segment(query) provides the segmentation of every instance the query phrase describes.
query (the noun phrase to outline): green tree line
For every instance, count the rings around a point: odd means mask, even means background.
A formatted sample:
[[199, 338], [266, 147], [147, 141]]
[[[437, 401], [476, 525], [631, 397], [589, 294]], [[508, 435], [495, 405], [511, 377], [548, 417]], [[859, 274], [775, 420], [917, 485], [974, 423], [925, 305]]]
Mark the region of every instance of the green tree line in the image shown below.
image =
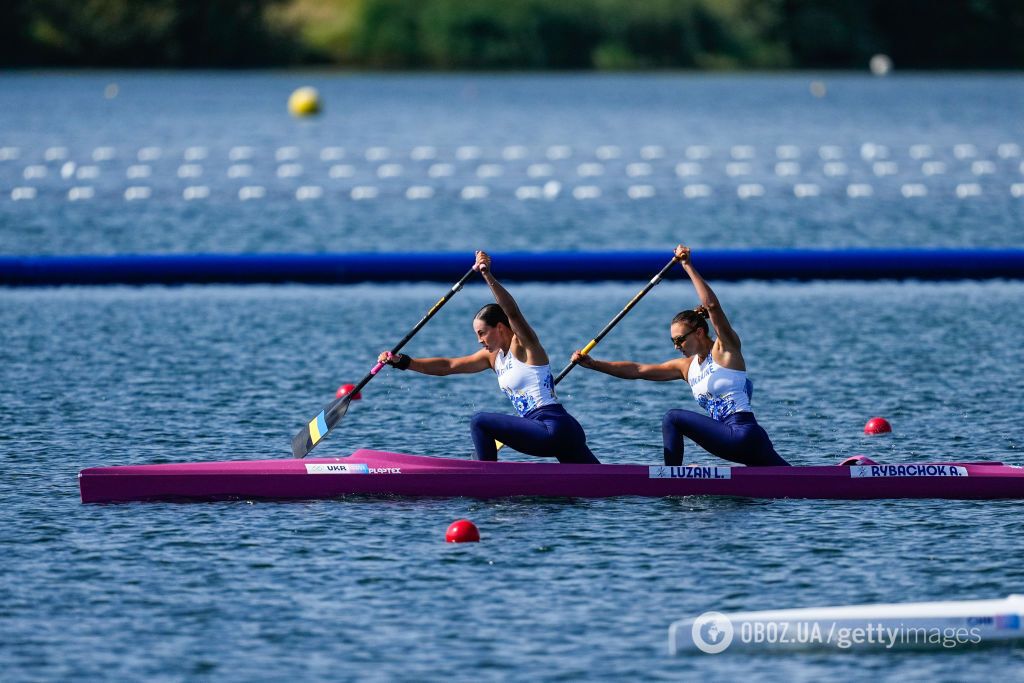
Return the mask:
[[6, 0], [0, 12], [0, 65], [7, 67], [73, 66], [96, 67], [234, 68], [318, 64], [380, 69], [676, 69], [863, 68], [873, 53], [888, 53], [900, 69], [1024, 69], [1024, 0], [193, 0]]

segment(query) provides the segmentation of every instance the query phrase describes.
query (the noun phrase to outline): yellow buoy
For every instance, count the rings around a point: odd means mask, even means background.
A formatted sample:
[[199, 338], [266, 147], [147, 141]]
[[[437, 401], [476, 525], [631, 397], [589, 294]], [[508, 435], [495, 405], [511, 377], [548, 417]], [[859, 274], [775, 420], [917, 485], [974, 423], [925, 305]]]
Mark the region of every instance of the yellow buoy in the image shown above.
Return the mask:
[[288, 103], [288, 110], [293, 116], [300, 117], [315, 115], [320, 112], [320, 100], [318, 91], [312, 87], [307, 86], [296, 89], [289, 98]]

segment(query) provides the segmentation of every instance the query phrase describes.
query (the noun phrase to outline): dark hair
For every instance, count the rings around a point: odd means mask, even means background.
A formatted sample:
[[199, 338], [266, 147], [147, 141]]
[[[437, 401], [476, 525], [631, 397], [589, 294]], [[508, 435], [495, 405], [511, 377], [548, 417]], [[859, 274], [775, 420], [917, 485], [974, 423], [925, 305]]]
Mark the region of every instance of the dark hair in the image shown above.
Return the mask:
[[706, 320], [708, 313], [704, 307], [698, 307], [698, 309], [692, 310], [685, 310], [680, 312], [672, 319], [671, 324], [682, 323], [689, 325], [693, 329], [702, 328], [707, 336], [708, 332], [708, 325]]
[[503, 309], [497, 303], [492, 303], [484, 306], [478, 311], [474, 318], [482, 321], [490, 327], [494, 327], [499, 323], [504, 323], [506, 327], [510, 327], [509, 319]]

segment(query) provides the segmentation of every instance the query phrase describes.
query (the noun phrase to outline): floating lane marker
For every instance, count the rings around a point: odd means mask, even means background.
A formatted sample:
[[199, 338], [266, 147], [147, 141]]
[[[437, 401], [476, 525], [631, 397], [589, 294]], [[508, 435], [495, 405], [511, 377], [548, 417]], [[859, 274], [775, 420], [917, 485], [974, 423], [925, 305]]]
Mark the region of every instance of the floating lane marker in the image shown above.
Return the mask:
[[144, 164], [137, 164], [126, 167], [126, 178], [131, 179], [147, 178], [151, 176], [151, 166]]
[[323, 188], [319, 186], [314, 186], [309, 185], [305, 186], [301, 186], [296, 189], [295, 196], [298, 201], [306, 201], [320, 199], [323, 195]]
[[30, 165], [25, 167], [23, 171], [23, 176], [25, 180], [37, 179], [41, 179], [46, 177], [48, 171], [46, 166], [37, 164], [38, 165]]
[[206, 159], [208, 155], [208, 148], [201, 146], [192, 146], [187, 148], [184, 152], [183, 158], [187, 161], [197, 161]]
[[355, 170], [352, 165], [342, 164], [335, 164], [330, 167], [329, 172], [329, 178], [348, 178], [353, 177]]
[[49, 161], [62, 161], [67, 159], [68, 153], [68, 149], [65, 147], [50, 147], [45, 150], [44, 155], [44, 160]]
[[611, 145], [606, 145], [596, 148], [595, 155], [598, 159], [607, 160], [618, 159], [621, 155], [621, 150], [619, 147]]
[[580, 200], [587, 200], [596, 199], [601, 196], [601, 191], [599, 187], [595, 186], [578, 186], [573, 189], [572, 194], [575, 199]]
[[378, 188], [371, 186], [359, 186], [352, 188], [350, 195], [353, 200], [369, 200], [377, 198], [379, 192]]
[[711, 151], [710, 147], [702, 145], [688, 146], [685, 153], [687, 159], [697, 161], [707, 159], [711, 157]]
[[572, 151], [571, 147], [564, 145], [556, 145], [548, 147], [546, 151], [546, 155], [549, 160], [557, 160], [566, 159], [572, 156]]
[[803, 198], [816, 197], [820, 195], [820, 188], [818, 185], [809, 183], [802, 183], [794, 185], [793, 189], [794, 195], [798, 198]]
[[83, 186], [79, 186], [70, 188], [67, 195], [69, 200], [76, 201], [92, 199], [95, 193], [93, 187]]
[[640, 153], [641, 158], [647, 160], [654, 160], [663, 158], [665, 155], [665, 150], [663, 147], [656, 145], [646, 145], [641, 148]]
[[542, 199], [544, 197], [543, 188], [536, 186], [521, 186], [516, 189], [515, 193], [515, 197], [520, 200]]
[[479, 159], [481, 155], [481, 149], [476, 146], [467, 145], [465, 146], [461, 146], [456, 149], [456, 159], [463, 161], [469, 161]]
[[778, 159], [786, 159], [790, 160], [799, 158], [801, 154], [799, 147], [792, 145], [781, 145], [776, 148], [776, 155]]
[[132, 201], [148, 199], [151, 197], [151, 188], [143, 186], [133, 186], [125, 189], [124, 198], [127, 201]]
[[35, 199], [37, 195], [37, 191], [35, 187], [16, 187], [11, 190], [11, 199], [15, 201], [22, 201]]
[[977, 155], [977, 149], [975, 145], [971, 144], [956, 144], [953, 149], [954, 157], [959, 160], [963, 160], [976, 157]]
[[364, 154], [366, 160], [371, 161], [382, 161], [388, 159], [390, 156], [390, 150], [386, 147], [371, 147], [366, 150]]
[[205, 199], [210, 196], [210, 188], [207, 186], [189, 186], [183, 189], [183, 199], [189, 201], [194, 200]]
[[437, 154], [437, 150], [436, 147], [430, 146], [417, 146], [412, 149], [410, 153], [410, 159], [417, 161], [431, 160], [436, 158]]
[[909, 154], [911, 158], [917, 160], [929, 158], [933, 155], [933, 149], [930, 145], [924, 144], [915, 144], [910, 147]]
[[228, 157], [230, 161], [235, 162], [248, 160], [252, 158], [254, 154], [254, 148], [247, 146], [235, 146], [230, 149]]
[[0, 161], [15, 160], [19, 158], [20, 154], [19, 148], [10, 146], [3, 147], [0, 147]]
[[300, 154], [299, 148], [295, 146], [285, 146], [277, 149], [275, 153], [275, 160], [279, 162], [293, 161], [299, 158]]
[[321, 149], [320, 154], [320, 160], [326, 162], [337, 161], [343, 159], [346, 153], [345, 148], [337, 146], [329, 146]]
[[963, 183], [957, 185], [955, 191], [956, 196], [961, 199], [975, 197], [983, 195], [981, 186], [975, 183]]
[[683, 196], [688, 199], [693, 199], [710, 197], [712, 193], [712, 190], [710, 186], [705, 184], [688, 184], [683, 189]]
[[800, 174], [800, 164], [792, 161], [776, 162], [775, 169], [775, 174], [779, 176], [795, 176]]
[[179, 178], [193, 178], [200, 177], [203, 173], [203, 166], [196, 164], [184, 164], [178, 167], [177, 174]]
[[872, 168], [874, 174], [880, 177], [894, 175], [898, 172], [898, 167], [896, 163], [891, 161], [880, 161], [873, 163]]
[[945, 174], [947, 168], [945, 163], [940, 161], [927, 161], [922, 164], [921, 170], [923, 174], [929, 176]]
[[554, 180], [549, 180], [543, 187], [543, 191], [545, 199], [555, 199], [560, 194], [562, 187], [561, 183]]
[[484, 199], [488, 197], [490, 193], [489, 188], [482, 186], [467, 186], [462, 189], [461, 194], [462, 199], [467, 200], [471, 200]]
[[700, 175], [702, 171], [702, 167], [700, 163], [694, 162], [680, 162], [675, 167], [675, 172], [678, 177], [687, 177]]
[[88, 165], [84, 166], [79, 166], [75, 173], [75, 178], [83, 180], [89, 180], [96, 179], [100, 173], [99, 167], [94, 165]]
[[841, 147], [833, 145], [826, 145], [819, 148], [819, 157], [824, 161], [829, 161], [842, 159], [844, 155], [843, 149]]
[[137, 160], [141, 162], [146, 162], [155, 161], [161, 158], [162, 154], [162, 150], [160, 147], [152, 146], [148, 146], [139, 149], [137, 153]]
[[302, 165], [297, 163], [288, 163], [278, 166], [276, 173], [279, 178], [293, 178], [302, 175], [303, 171]]
[[227, 178], [245, 178], [251, 176], [253, 170], [251, 165], [245, 164], [233, 164], [227, 168]]
[[763, 197], [765, 193], [763, 185], [756, 183], [749, 183], [745, 184], [742, 184], [737, 187], [737, 196], [741, 199], [746, 199]]
[[651, 185], [636, 185], [628, 187], [627, 196], [631, 199], [635, 200], [642, 199], [653, 198], [656, 193], [655, 188]]
[[986, 160], [979, 160], [973, 162], [971, 166], [972, 173], [975, 175], [985, 175], [994, 174], [996, 171], [996, 167], [993, 162]]
[[399, 164], [395, 163], [387, 163], [378, 167], [377, 172], [377, 176], [380, 178], [390, 178], [402, 176], [404, 168]]
[[580, 164], [577, 168], [577, 175], [580, 177], [594, 177], [603, 175], [604, 171], [603, 164], [592, 162]]
[[434, 163], [428, 170], [428, 176], [432, 178], [449, 177], [453, 175], [454, 171], [454, 167], [452, 164], [444, 163]]
[[238, 197], [242, 201], [255, 200], [264, 198], [266, 193], [265, 188], [261, 186], [246, 186], [239, 188]]
[[925, 185], [917, 183], [908, 183], [901, 186], [901, 195], [906, 198], [921, 197], [927, 196], [928, 192], [927, 188]]
[[824, 164], [823, 171], [826, 176], [835, 177], [845, 176], [848, 172], [848, 167], [844, 162], [836, 161], [831, 161]]
[[746, 162], [731, 162], [726, 165], [726, 174], [731, 177], [735, 177], [749, 175], [752, 170], [751, 164]]
[[423, 200], [433, 198], [435, 194], [434, 188], [429, 186], [410, 186], [407, 190], [405, 195], [407, 199], [414, 200]]
[[862, 183], [855, 183], [847, 186], [847, 195], [851, 198], [864, 198], [873, 196], [874, 191], [871, 185]]
[[549, 177], [553, 174], [554, 170], [552, 165], [544, 163], [535, 163], [537, 164], [532, 164], [527, 168], [526, 173], [528, 177], [533, 178]]
[[1021, 153], [1021, 149], [1020, 146], [1014, 143], [1003, 143], [998, 146], [997, 151], [998, 156], [1003, 159], [1014, 158], [1019, 157]]
[[526, 157], [528, 151], [525, 146], [517, 145], [507, 146], [502, 150], [502, 158], [508, 161], [520, 160]]
[[476, 175], [481, 178], [490, 178], [499, 177], [504, 174], [504, 168], [499, 164], [483, 164], [476, 169]]
[[735, 145], [730, 150], [730, 155], [735, 160], [750, 160], [756, 157], [756, 152], [753, 146], [745, 145]]
[[889, 155], [889, 149], [884, 145], [873, 143], [865, 143], [861, 145], [860, 152], [861, 158], [866, 161], [872, 161], [878, 159], [886, 159]]
[[104, 146], [102, 147], [98, 147], [93, 150], [92, 157], [94, 161], [99, 162], [112, 160], [116, 155], [116, 150], [112, 147]]
[[626, 168], [626, 174], [630, 177], [644, 177], [652, 175], [652, 168], [649, 163], [635, 162], [627, 165]]

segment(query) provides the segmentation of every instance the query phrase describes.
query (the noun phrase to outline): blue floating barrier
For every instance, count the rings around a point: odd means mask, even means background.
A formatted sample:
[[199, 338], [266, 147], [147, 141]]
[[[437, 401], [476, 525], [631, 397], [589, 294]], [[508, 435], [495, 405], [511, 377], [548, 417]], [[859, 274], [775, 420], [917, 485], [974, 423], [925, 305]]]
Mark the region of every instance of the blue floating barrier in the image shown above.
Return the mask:
[[[327, 284], [409, 281], [448, 282], [474, 259], [471, 251], [436, 253], [204, 254], [0, 256], [0, 286], [110, 285], [114, 284], [145, 285], [290, 283]], [[919, 249], [781, 250], [757, 249], [749, 250], [699, 250], [694, 253], [694, 263], [710, 281], [761, 280], [907, 280], [1024, 279], [1024, 249]], [[668, 250], [589, 252], [571, 251], [493, 253], [503, 281], [567, 282], [634, 281], [646, 278], [664, 264]], [[685, 275], [677, 268], [668, 277], [678, 279]]]

